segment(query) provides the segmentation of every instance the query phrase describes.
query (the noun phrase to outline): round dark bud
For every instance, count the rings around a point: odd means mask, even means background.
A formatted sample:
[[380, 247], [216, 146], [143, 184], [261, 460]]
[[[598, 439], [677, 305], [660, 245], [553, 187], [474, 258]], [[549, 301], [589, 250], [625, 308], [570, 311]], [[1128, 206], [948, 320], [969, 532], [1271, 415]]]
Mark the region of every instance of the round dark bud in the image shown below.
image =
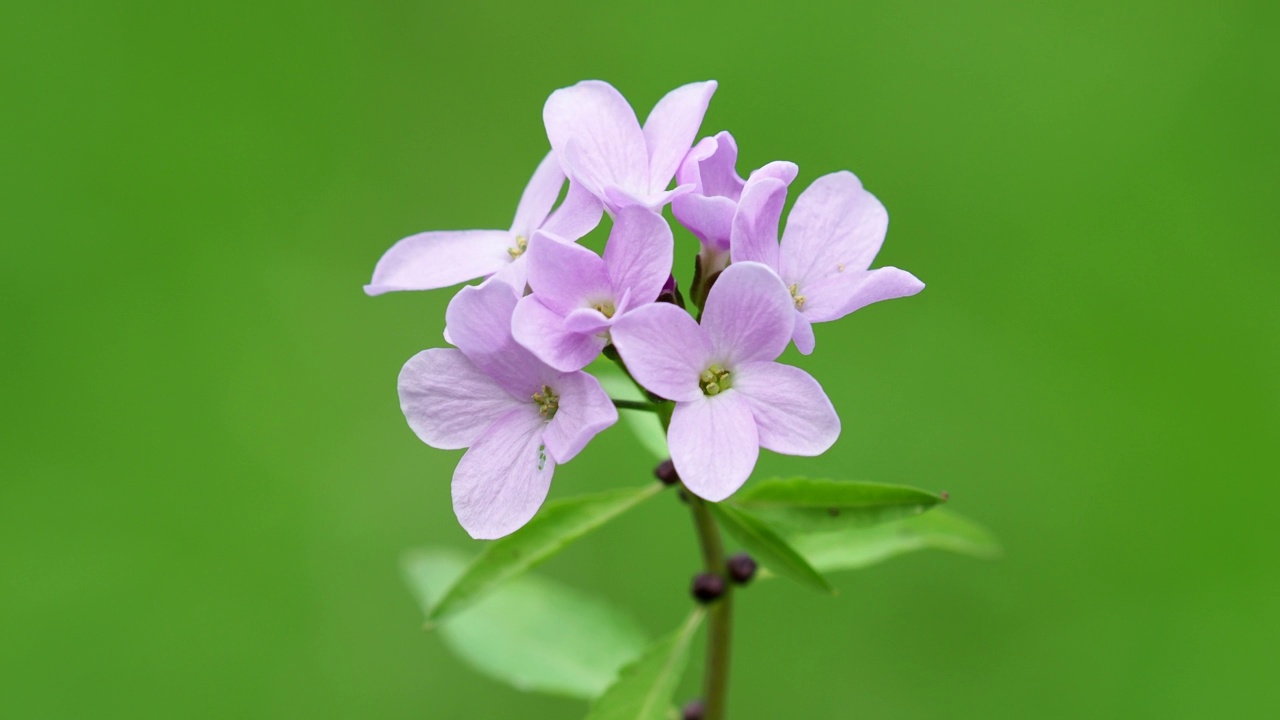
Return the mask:
[[708, 603], [715, 601], [723, 595], [726, 589], [725, 580], [719, 575], [712, 573], [700, 573], [694, 577], [691, 590], [693, 595], [699, 602]]
[[683, 708], [681, 716], [683, 720], [701, 720], [705, 717], [706, 709], [705, 703], [700, 699], [694, 699], [687, 703]]
[[673, 463], [669, 458], [658, 464], [653, 471], [654, 475], [659, 481], [668, 486], [678, 484], [680, 480]]
[[727, 562], [727, 570], [729, 575], [733, 581], [739, 584], [745, 584], [753, 578], [758, 568], [756, 561], [747, 553], [739, 553], [730, 557]]

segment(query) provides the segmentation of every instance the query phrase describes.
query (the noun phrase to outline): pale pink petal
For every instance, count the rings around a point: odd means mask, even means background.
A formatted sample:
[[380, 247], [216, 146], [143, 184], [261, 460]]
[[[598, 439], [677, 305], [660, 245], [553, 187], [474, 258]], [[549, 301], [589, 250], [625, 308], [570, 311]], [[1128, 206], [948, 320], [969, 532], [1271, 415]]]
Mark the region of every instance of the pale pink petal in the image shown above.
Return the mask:
[[714, 348], [714, 358], [731, 366], [757, 360], [772, 360], [778, 357], [790, 341], [794, 325], [794, 304], [789, 292], [772, 269], [762, 264], [748, 262], [732, 264], [721, 273], [708, 295], [701, 323]]
[[564, 375], [550, 385], [559, 398], [557, 411], [548, 425], [543, 437], [547, 450], [557, 463], [566, 463], [579, 453], [595, 435], [618, 421], [617, 409], [596, 378], [584, 372], [573, 372]]
[[531, 398], [551, 371], [531, 353], [516, 342], [512, 336], [512, 317], [518, 300], [511, 287], [499, 282], [490, 282], [483, 285], [464, 287], [451, 301], [446, 310], [446, 322], [450, 339], [472, 363], [518, 399]]
[[710, 364], [712, 348], [709, 338], [688, 313], [673, 304], [655, 303], [638, 308], [617, 319], [611, 331], [612, 340], [631, 374], [644, 387], [664, 398], [681, 401], [704, 397], [698, 382], [700, 375]]
[[627, 207], [618, 212], [604, 251], [603, 258], [611, 280], [614, 298], [619, 298], [629, 290], [632, 300], [639, 304], [651, 302], [656, 299], [671, 272], [673, 253], [673, 236], [669, 225], [661, 215], [639, 207]]
[[732, 390], [740, 394], [749, 405], [757, 427], [760, 446], [775, 452], [792, 455], [817, 456], [832, 447], [840, 432], [840, 421], [829, 399], [817, 381], [806, 372], [798, 368], [773, 362], [755, 362], [738, 366], [731, 376]]
[[637, 194], [615, 186], [609, 186], [604, 189], [604, 198], [607, 206], [613, 215], [622, 208], [630, 206], [637, 206], [649, 209], [654, 212], [660, 212], [664, 206], [679, 197], [694, 191], [694, 184], [684, 184], [669, 191], [665, 191], [644, 195]]
[[732, 135], [726, 131], [722, 131], [716, 135], [703, 139], [689, 152], [677, 173], [677, 181], [682, 184], [690, 182], [697, 183], [697, 193], [704, 196], [722, 196], [736, 201], [740, 197], [745, 181], [737, 174], [736, 163], [738, 156], [738, 148]]
[[888, 221], [887, 211], [875, 197], [863, 189], [859, 180], [851, 173], [843, 171], [819, 177], [798, 198], [789, 215], [781, 243], [780, 273], [787, 282], [804, 285], [842, 272], [867, 270], [884, 241]]
[[614, 185], [645, 193], [649, 187], [649, 158], [644, 134], [631, 107], [620, 93], [608, 83], [592, 80], [554, 91], [544, 106], [543, 117], [550, 144], [563, 162], [570, 157], [565, 151], [569, 143], [573, 143], [572, 163], [565, 166], [567, 173], [585, 182], [589, 189], [598, 190]]
[[757, 178], [762, 179], [767, 177], [779, 179], [789, 186], [794, 180], [798, 173], [798, 167], [795, 163], [787, 161], [773, 161], [753, 171], [750, 175], [749, 182], [751, 178]]
[[565, 199], [544, 223], [542, 229], [549, 233], [569, 241], [576, 241], [590, 232], [598, 226], [603, 214], [603, 206], [601, 200], [579, 182], [571, 181]]
[[694, 193], [690, 193], [675, 198], [672, 202], [672, 211], [677, 220], [703, 243], [722, 251], [729, 251], [734, 216], [739, 204], [727, 197], [715, 196], [706, 196]]
[[522, 194], [512, 225], [511, 233], [528, 239], [535, 230], [539, 229], [550, 213], [560, 195], [565, 179], [565, 174], [554, 152], [549, 152], [540, 163]]
[[575, 333], [604, 333], [612, 324], [612, 318], [607, 318], [599, 311], [593, 308], [580, 308], [573, 311], [564, 317], [564, 324], [566, 329]]
[[797, 349], [801, 354], [808, 355], [812, 353], [816, 344], [816, 340], [811, 322], [801, 311], [796, 311], [794, 316], [795, 324], [793, 331], [792, 339]]
[[648, 188], [651, 193], [665, 190], [675, 174], [677, 168], [692, 146], [712, 96], [717, 88], [715, 80], [688, 84], [671, 91], [658, 102], [649, 115], [643, 127], [643, 136], [648, 149], [649, 184]]
[[747, 480], [755, 466], [759, 451], [756, 423], [746, 400], [734, 390], [730, 389], [712, 397], [703, 396], [689, 402], [678, 402], [673, 413], [668, 435], [671, 458], [682, 481], [689, 490], [703, 499], [718, 502], [732, 495]]
[[565, 317], [545, 306], [537, 294], [523, 297], [517, 305], [512, 318], [512, 334], [516, 341], [547, 365], [561, 372], [580, 370], [596, 358], [607, 343], [606, 339], [598, 334], [587, 334], [576, 332], [567, 327]]
[[493, 274], [512, 261], [507, 249], [515, 245], [515, 239], [509, 232], [496, 230], [469, 230], [426, 232], [404, 238], [391, 247], [377, 263], [371, 281], [363, 290], [371, 296], [397, 290], [422, 290], [442, 288]]
[[595, 302], [612, 301], [612, 286], [604, 260], [585, 247], [574, 243], [566, 242], [540, 231], [534, 234], [527, 251], [529, 285], [544, 304], [562, 316]]
[[411, 428], [423, 442], [435, 448], [448, 450], [468, 447], [496, 420], [520, 403], [466, 358], [459, 350], [451, 348], [435, 348], [419, 352], [404, 365], [398, 377], [398, 391], [402, 410]]
[[747, 261], [762, 263], [777, 270], [779, 263], [778, 227], [787, 192], [787, 185], [780, 179], [764, 175], [755, 175], [746, 184], [733, 219], [731, 233], [731, 256], [734, 263]]
[[893, 267], [885, 267], [869, 271], [850, 271], [836, 274], [799, 289], [805, 296], [804, 313], [812, 322], [824, 322], [837, 319], [874, 302], [914, 295], [924, 289], [924, 284], [909, 272]]
[[492, 424], [461, 458], [453, 474], [452, 491], [454, 511], [462, 527], [475, 539], [495, 539], [512, 533], [530, 520], [545, 500], [556, 464], [546, 451], [542, 437], [547, 424], [533, 404], [529, 403], [510, 411]]
[[528, 264], [525, 256], [521, 255], [505, 265], [497, 272], [480, 284], [485, 285], [492, 283], [502, 283], [510, 287], [517, 298], [525, 294], [527, 287], [527, 276]]

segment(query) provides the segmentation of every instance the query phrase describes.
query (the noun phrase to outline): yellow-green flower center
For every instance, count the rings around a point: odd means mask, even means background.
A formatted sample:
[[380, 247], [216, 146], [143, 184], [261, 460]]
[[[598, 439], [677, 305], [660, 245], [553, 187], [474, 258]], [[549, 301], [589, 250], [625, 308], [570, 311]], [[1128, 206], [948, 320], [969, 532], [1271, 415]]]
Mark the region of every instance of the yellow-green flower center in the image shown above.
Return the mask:
[[524, 254], [528, 246], [528, 240], [522, 236], [516, 236], [516, 247], [510, 247], [506, 250], [513, 260]]
[[806, 296], [798, 294], [798, 283], [793, 283], [788, 287], [793, 300], [796, 310], [802, 310], [806, 300]]
[[541, 392], [537, 392], [533, 394], [532, 398], [534, 402], [538, 407], [540, 415], [547, 420], [551, 420], [555, 415], [558, 410], [559, 396], [547, 385], [543, 385]]
[[699, 381], [700, 387], [706, 396], [711, 396], [716, 395], [729, 388], [730, 372], [717, 363], [702, 372]]
[[616, 308], [613, 302], [609, 301], [603, 301], [593, 305], [593, 308], [603, 314], [607, 318], [612, 318], [616, 311]]

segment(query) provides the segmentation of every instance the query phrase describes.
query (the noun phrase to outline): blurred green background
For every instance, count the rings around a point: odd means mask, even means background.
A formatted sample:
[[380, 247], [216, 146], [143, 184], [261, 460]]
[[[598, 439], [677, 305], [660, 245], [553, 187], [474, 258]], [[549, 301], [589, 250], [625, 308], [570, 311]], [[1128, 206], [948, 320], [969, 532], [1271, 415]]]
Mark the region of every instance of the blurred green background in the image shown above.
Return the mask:
[[[779, 581], [741, 596], [732, 706], [736, 718], [1181, 718], [1273, 716], [1280, 704], [1280, 549], [1274, 516], [1280, 493], [1280, 290], [1277, 5], [1263, 2], [888, 3], [811, 6], [803, 3], [67, 3], [6, 2], [0, 13], [4, 109], [0, 114], [3, 431], [0, 443], [0, 715], [12, 718], [576, 718], [584, 705], [511, 691], [464, 668], [428, 633], [396, 566], [402, 549], [430, 543], [474, 550], [450, 512], [448, 481], [458, 454], [427, 449], [406, 428], [394, 393], [398, 367], [418, 349], [440, 344], [447, 291], [366, 298], [359, 288], [392, 241], [421, 229], [506, 228], [523, 185], [547, 147], [539, 112], [550, 91], [588, 77], [613, 81], [643, 115], [666, 90], [693, 79], [721, 81], [702, 131], [732, 130], [742, 149], [741, 169], [789, 158], [802, 167], [796, 189], [835, 169], [853, 169], [889, 208], [892, 228], [878, 262], [911, 269], [928, 290], [818, 328], [817, 354], [787, 357], [822, 380], [845, 421], [842, 439], [825, 458], [762, 457], [758, 473], [827, 475], [950, 490], [953, 508], [990, 526], [1007, 548], [998, 563], [927, 552], [836, 578], [842, 595], [832, 600]], [[549, 563], [546, 573], [627, 604], [655, 634], [679, 623], [697, 558], [685, 509], [668, 498], [650, 503]], [[617, 428], [557, 473], [553, 497], [648, 480], [649, 459]], [[697, 662], [682, 695], [696, 692]]]

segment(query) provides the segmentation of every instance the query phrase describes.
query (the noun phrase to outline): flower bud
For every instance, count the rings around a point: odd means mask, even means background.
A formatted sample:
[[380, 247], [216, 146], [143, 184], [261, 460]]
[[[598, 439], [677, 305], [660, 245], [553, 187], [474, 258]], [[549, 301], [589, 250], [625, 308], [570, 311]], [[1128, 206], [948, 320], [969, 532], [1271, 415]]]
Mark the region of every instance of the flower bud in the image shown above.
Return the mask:
[[750, 581], [754, 576], [758, 567], [756, 562], [748, 553], [739, 553], [730, 557], [726, 564], [728, 573], [731, 579], [738, 584], [744, 585]]
[[682, 711], [682, 720], [701, 720], [705, 717], [706, 709], [705, 703], [700, 699], [694, 699], [685, 704]]
[[658, 464], [654, 469], [653, 473], [656, 478], [665, 485], [670, 486], [680, 483], [680, 479], [674, 467], [672, 460], [668, 459]]
[[702, 603], [710, 603], [720, 598], [726, 590], [726, 582], [720, 575], [712, 573], [700, 573], [694, 577], [691, 590], [695, 598]]

